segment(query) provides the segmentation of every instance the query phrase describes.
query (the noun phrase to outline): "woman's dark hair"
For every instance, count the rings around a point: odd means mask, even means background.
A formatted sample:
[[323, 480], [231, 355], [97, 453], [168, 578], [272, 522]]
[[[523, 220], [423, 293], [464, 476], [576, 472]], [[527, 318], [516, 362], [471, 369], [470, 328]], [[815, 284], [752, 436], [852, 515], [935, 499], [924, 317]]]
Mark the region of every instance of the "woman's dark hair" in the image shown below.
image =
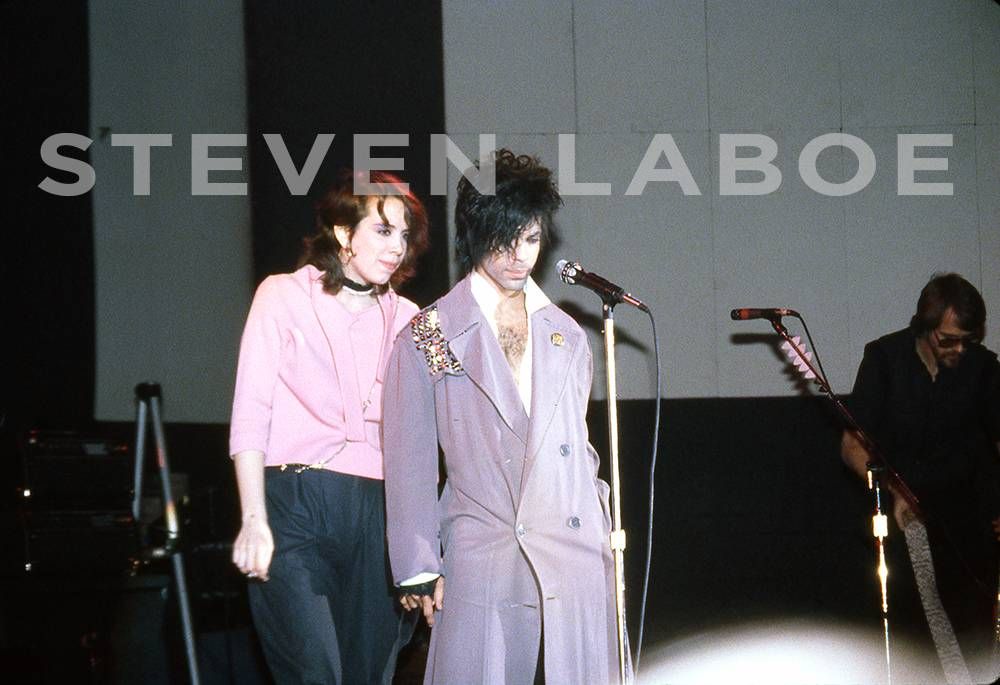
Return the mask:
[[[368, 213], [369, 202], [373, 200], [377, 203], [377, 211], [384, 221], [388, 221], [383, 212], [384, 203], [391, 197], [402, 201], [408, 233], [407, 247], [401, 263], [390, 279], [388, 284], [376, 286], [376, 293], [384, 293], [390, 285], [395, 288], [415, 274], [415, 261], [428, 248], [428, 224], [426, 211], [418, 198], [404, 186], [399, 178], [387, 172], [377, 171], [366, 172], [346, 169], [339, 172], [334, 182], [315, 205], [316, 233], [304, 239], [304, 248], [298, 263], [299, 267], [309, 264], [323, 272], [323, 290], [331, 294], [338, 293], [345, 279], [339, 253], [345, 246], [340, 244], [333, 230], [335, 226], [346, 226], [352, 236], [357, 226]], [[366, 183], [376, 192], [366, 194], [354, 194], [354, 186]]]
[[[498, 149], [487, 163], [495, 165], [495, 194], [481, 194], [464, 175], [458, 183], [455, 213], [456, 237], [456, 254], [462, 273], [469, 273], [488, 253], [509, 249], [526, 225], [537, 219], [541, 228], [543, 245], [553, 237], [552, 214], [563, 204], [552, 178], [552, 172], [541, 164], [537, 158], [526, 155], [515, 156], [509, 149]], [[481, 168], [478, 161], [475, 168]]]
[[916, 312], [911, 319], [910, 326], [916, 334], [924, 334], [937, 328], [940, 324], [946, 311], [950, 308], [955, 312], [960, 329], [970, 332], [977, 341], [981, 341], [985, 334], [986, 310], [984, 300], [976, 288], [960, 275], [955, 273], [934, 274], [921, 292], [918, 300]]

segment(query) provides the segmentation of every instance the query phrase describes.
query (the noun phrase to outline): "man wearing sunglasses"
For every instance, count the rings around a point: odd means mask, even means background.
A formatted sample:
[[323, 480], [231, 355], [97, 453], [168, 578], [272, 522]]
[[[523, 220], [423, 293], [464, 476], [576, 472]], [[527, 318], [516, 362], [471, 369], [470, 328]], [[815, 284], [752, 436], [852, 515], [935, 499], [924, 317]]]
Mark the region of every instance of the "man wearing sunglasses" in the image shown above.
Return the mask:
[[[925, 527], [932, 562], [921, 569], [910, 526], [918, 514], [898, 493], [894, 483], [887, 483], [893, 498], [893, 518], [899, 530], [890, 533], [887, 543], [890, 562], [890, 623], [896, 637], [921, 641], [934, 653], [928, 642], [933, 635], [940, 661], [947, 663], [939, 627], [941, 615], [928, 605], [929, 590], [936, 589], [960, 651], [974, 682], [992, 682], [997, 665], [991, 661], [996, 628], [995, 615], [1000, 524], [1000, 369], [996, 354], [982, 346], [986, 316], [985, 302], [976, 288], [956, 273], [935, 275], [922, 290], [910, 326], [867, 344], [850, 401], [852, 412], [889, 463], [918, 498], [920, 518]], [[853, 432], [844, 432], [841, 453], [848, 466], [864, 479], [870, 456]]]

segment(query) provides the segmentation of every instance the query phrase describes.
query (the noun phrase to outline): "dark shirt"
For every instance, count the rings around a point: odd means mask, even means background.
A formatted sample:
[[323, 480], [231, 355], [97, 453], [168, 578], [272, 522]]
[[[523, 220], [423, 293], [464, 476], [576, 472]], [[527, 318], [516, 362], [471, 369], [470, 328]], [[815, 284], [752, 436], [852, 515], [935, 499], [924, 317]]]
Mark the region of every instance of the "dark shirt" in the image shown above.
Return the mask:
[[909, 328], [885, 336], [867, 345], [849, 404], [857, 420], [875, 441], [888, 461], [915, 493], [925, 508], [946, 509], [970, 504], [971, 495], [977, 502], [978, 516], [995, 515], [1000, 509], [1000, 460], [995, 446], [1000, 439], [1000, 364], [995, 353], [978, 344], [970, 344], [955, 368], [939, 366], [936, 380], [932, 378], [916, 350], [916, 336]]

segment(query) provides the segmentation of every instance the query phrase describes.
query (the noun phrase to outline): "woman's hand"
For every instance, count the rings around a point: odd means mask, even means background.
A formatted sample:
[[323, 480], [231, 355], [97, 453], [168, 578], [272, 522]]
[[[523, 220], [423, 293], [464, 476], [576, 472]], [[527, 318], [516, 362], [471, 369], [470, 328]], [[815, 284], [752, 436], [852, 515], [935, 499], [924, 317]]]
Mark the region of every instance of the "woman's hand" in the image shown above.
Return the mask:
[[264, 456], [263, 452], [247, 450], [233, 456], [242, 512], [242, 527], [233, 545], [232, 562], [248, 577], [266, 581], [274, 549], [273, 536], [267, 520], [264, 479]]
[[400, 603], [406, 610], [421, 609], [429, 627], [433, 627], [435, 621], [434, 616], [435, 611], [443, 610], [444, 576], [440, 576], [436, 579], [433, 596], [427, 595], [405, 594], [400, 597]]
[[233, 545], [232, 561], [247, 577], [267, 581], [269, 569], [274, 549], [273, 537], [269, 526], [266, 520], [258, 516], [250, 516], [245, 520]]
[[909, 523], [917, 518], [911, 507], [902, 496], [894, 495], [893, 508], [893, 516], [900, 530], [905, 530]]

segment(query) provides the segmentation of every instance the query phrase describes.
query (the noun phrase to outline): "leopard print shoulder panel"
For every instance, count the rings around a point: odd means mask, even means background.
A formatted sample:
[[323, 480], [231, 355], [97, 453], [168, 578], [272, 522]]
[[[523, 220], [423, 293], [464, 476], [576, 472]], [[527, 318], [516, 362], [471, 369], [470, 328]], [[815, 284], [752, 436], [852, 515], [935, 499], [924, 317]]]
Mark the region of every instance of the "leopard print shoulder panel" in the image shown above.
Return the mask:
[[440, 373], [457, 374], [464, 373], [461, 364], [451, 351], [441, 329], [438, 312], [435, 304], [419, 312], [411, 321], [410, 325], [412, 338], [418, 350], [423, 352], [427, 366], [432, 376]]

